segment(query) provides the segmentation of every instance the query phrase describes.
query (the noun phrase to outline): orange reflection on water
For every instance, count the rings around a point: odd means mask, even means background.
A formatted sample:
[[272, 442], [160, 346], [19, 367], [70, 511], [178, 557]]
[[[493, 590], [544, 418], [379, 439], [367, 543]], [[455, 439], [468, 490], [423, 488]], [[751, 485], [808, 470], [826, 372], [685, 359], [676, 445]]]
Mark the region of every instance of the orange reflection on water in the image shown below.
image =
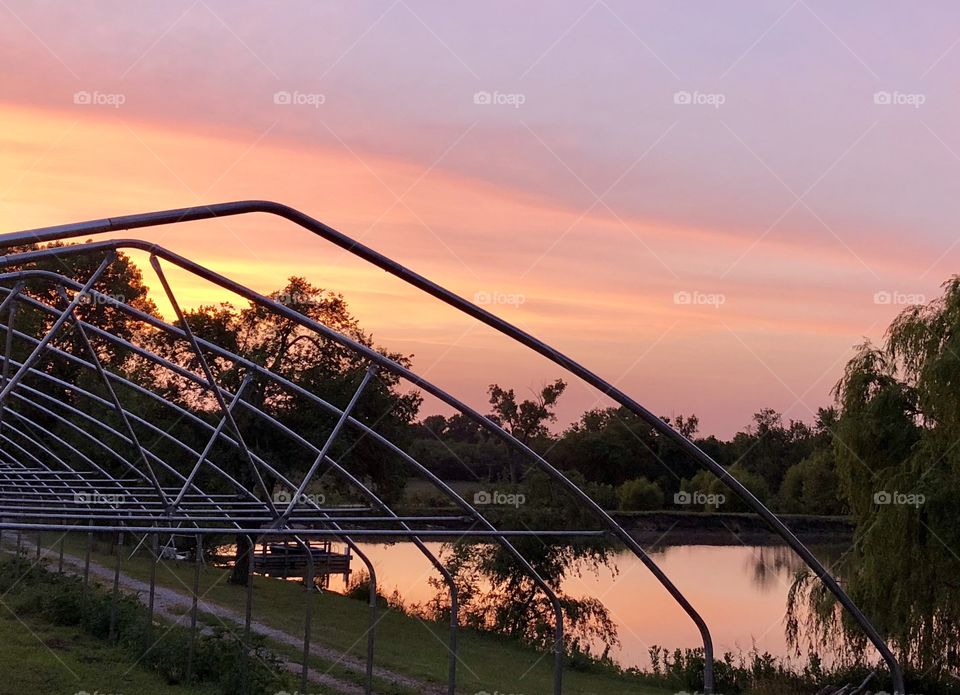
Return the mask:
[[[786, 598], [798, 560], [786, 549], [777, 547], [713, 546], [673, 546], [650, 554], [653, 558], [702, 615], [711, 631], [716, 653], [748, 651], [754, 648], [782, 656], [788, 655], [784, 632]], [[621, 647], [610, 654], [625, 667], [649, 665], [648, 651], [654, 644], [670, 649], [700, 647], [699, 634], [691, 621], [634, 555], [627, 550], [614, 555], [617, 574], [603, 568], [600, 573], [568, 578], [564, 589], [573, 596], [591, 595], [600, 599], [609, 610], [619, 632]], [[361, 545], [377, 571], [381, 594], [389, 595], [396, 591], [407, 604], [426, 602], [435, 592], [426, 580], [436, 574], [425, 557], [410, 543]], [[329, 587], [335, 591], [344, 591], [342, 579], [334, 577]], [[431, 552], [440, 553], [441, 543], [426, 543]], [[363, 566], [354, 560], [354, 573]]]

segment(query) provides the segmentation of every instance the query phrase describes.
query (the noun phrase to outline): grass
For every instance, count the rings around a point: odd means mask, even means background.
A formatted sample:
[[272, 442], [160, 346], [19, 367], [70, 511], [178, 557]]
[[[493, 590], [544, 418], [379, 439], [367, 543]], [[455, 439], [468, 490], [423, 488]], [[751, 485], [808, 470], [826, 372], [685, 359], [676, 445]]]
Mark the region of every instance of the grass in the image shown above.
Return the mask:
[[[550, 656], [497, 637], [461, 629], [459, 636], [458, 690], [465, 692], [488, 691], [538, 693], [552, 691], [552, 660]], [[395, 610], [379, 609], [376, 631], [376, 665], [434, 683], [445, 683], [448, 663], [446, 646], [448, 626], [420, 621]], [[366, 654], [366, 628], [368, 615], [366, 603], [327, 592], [314, 596], [312, 640], [317, 644], [361, 658]], [[302, 635], [305, 593], [301, 585], [281, 580], [256, 577], [254, 583], [254, 619], [297, 636]], [[564, 692], [573, 695], [605, 694], [662, 695], [672, 691], [646, 686], [636, 678], [600, 670], [584, 672], [565, 669]], [[207, 566], [201, 571], [200, 592], [205, 600], [230, 608], [241, 615], [245, 604], [245, 589], [226, 583], [228, 571]], [[164, 562], [158, 569], [157, 584], [188, 594], [192, 585], [194, 568], [191, 562]], [[137, 556], [124, 560], [123, 572], [142, 581], [149, 581], [150, 561], [148, 557]], [[67, 554], [83, 557], [86, 541], [81, 535], [66, 539]], [[98, 545], [92, 555], [93, 562], [111, 567], [114, 561], [105, 545]], [[330, 665], [318, 660], [314, 666], [325, 672]], [[56, 549], [52, 549], [48, 564], [56, 564]], [[54, 542], [52, 537], [43, 539], [45, 544]], [[331, 675], [344, 675], [337, 668]]]
[[26, 693], [46, 693], [67, 695], [80, 692], [110, 694], [128, 693], [142, 695], [213, 695], [217, 688], [185, 687], [170, 686], [158, 675], [132, 663], [128, 653], [121, 648], [108, 645], [74, 628], [54, 626], [32, 619], [22, 623], [6, 609], [0, 617], [0, 671], [4, 676], [0, 681], [0, 695], [22, 695]]

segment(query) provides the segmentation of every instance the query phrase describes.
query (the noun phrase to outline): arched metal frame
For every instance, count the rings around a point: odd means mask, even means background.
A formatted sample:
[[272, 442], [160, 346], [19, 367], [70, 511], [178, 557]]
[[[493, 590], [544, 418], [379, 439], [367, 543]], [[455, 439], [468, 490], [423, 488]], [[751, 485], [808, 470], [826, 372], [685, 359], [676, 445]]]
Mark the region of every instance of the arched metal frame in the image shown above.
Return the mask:
[[[623, 543], [636, 555], [690, 617], [701, 634], [705, 656], [704, 693], [713, 693], [713, 646], [708, 627], [692, 605], [632, 537], [591, 498], [542, 457], [487, 418], [403, 365], [281, 304], [146, 240], [122, 239], [27, 251], [0, 257], [0, 268], [28, 268], [0, 274], [0, 325], [6, 338], [0, 406], [0, 479], [0, 530], [76, 530], [142, 534], [191, 533], [199, 537], [227, 532], [249, 536], [252, 548], [261, 536], [291, 537], [304, 547], [309, 538], [331, 537], [343, 540], [366, 565], [371, 576], [366, 691], [372, 688], [376, 585], [374, 568], [353, 539], [365, 537], [410, 538], [442, 577], [451, 593], [448, 693], [456, 692], [457, 593], [453, 577], [420, 539], [452, 535], [441, 522], [469, 520], [472, 526], [453, 535], [487, 538], [503, 545], [548, 598], [555, 614], [554, 693], [562, 693], [563, 617], [558, 597], [510, 541], [513, 536], [569, 537], [608, 535]], [[351, 414], [379, 369], [388, 372], [464, 414], [550, 476], [603, 524], [606, 530], [521, 530], [497, 528], [482, 512], [398, 446]], [[861, 627], [890, 667], [896, 695], [905, 694], [901, 667], [880, 634], [818, 560], [776, 516], [710, 456], [632, 398], [565, 355], [501, 319], [328, 226], [292, 208], [267, 201], [246, 201], [118, 217], [0, 235], [0, 249], [104, 233], [258, 212], [281, 216], [535, 351], [632, 412], [703, 467], [717, 475], [794, 550]], [[278, 375], [194, 334], [162, 269], [161, 259], [346, 348], [369, 365], [350, 402], [341, 409]], [[464, 517], [398, 517], [380, 497], [328, 454], [335, 438], [349, 426], [403, 461], [464, 511]], [[221, 418], [217, 425], [102, 366], [89, 336], [113, 343], [213, 394]], [[178, 318], [175, 326], [97, 291], [94, 286], [121, 250], [145, 251]], [[79, 318], [74, 311], [86, 297], [107, 304], [139, 322], [186, 342], [201, 368], [198, 374]], [[242, 397], [245, 385], [259, 378], [307, 400], [338, 419], [327, 440], [318, 447]], [[241, 407], [315, 455], [314, 464], [297, 484], [249, 449], [234, 418], [234, 407]], [[62, 359], [97, 375], [107, 398], [62, 381], [58, 385], [121, 421], [121, 430], [24, 382], [25, 378], [60, 381], [36, 367], [41, 359]], [[201, 453], [125, 408], [113, 387], [116, 383], [169, 408], [187, 423], [210, 435]], [[321, 467], [328, 468], [371, 503], [371, 508], [325, 509], [303, 495]], [[136, 480], [117, 477], [51, 430], [40, 427], [19, 409], [21, 405], [89, 438]], [[103, 260], [84, 284], [54, 272], [28, 269], [34, 261], [84, 255]], [[223, 443], [243, 454], [261, 494], [247, 489], [209, 458], [215, 443]], [[78, 488], [119, 490], [132, 501], [76, 512], [75, 494]], [[54, 317], [49, 331], [39, 339], [14, 329], [15, 312], [23, 305]], [[235, 394], [217, 384], [204, 353], [232, 362], [246, 374]], [[162, 458], [141, 443], [136, 429], [149, 430], [189, 457], [189, 469]], [[22, 293], [27, 281], [48, 283], [59, 292], [60, 305], [52, 306]], [[133, 460], [69, 420], [78, 416], [138, 453]], [[201, 469], [216, 473], [236, 495], [206, 494], [195, 482]], [[66, 327], [76, 331], [86, 349], [82, 357], [50, 344]], [[295, 493], [282, 511], [275, 505], [263, 473]], [[29, 356], [20, 363], [11, 357], [14, 340], [32, 346]], [[306, 689], [310, 610], [307, 604], [302, 686]], [[252, 594], [248, 591], [245, 633], [249, 637]], [[8, 412], [22, 428], [4, 420]]]

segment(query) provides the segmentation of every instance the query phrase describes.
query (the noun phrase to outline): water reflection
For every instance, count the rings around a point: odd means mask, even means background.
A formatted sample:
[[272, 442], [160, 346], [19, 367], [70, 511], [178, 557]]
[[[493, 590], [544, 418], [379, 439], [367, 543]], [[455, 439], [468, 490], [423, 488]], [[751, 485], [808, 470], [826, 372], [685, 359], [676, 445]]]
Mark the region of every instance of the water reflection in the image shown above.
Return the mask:
[[[802, 563], [788, 548], [780, 546], [717, 546], [691, 545], [666, 547], [651, 551], [651, 555], [705, 618], [711, 629], [717, 652], [759, 650], [786, 657], [791, 655], [784, 635], [787, 595], [796, 572], [802, 568]], [[671, 648], [700, 646], [698, 634], [688, 618], [630, 551], [619, 551], [614, 556], [616, 572], [604, 568], [596, 575], [590, 573], [568, 579], [564, 589], [576, 597], [591, 595], [598, 598], [609, 608], [618, 628], [621, 645], [610, 654], [624, 666], [649, 666], [648, 650], [655, 644]], [[425, 603], [435, 595], [427, 580], [433, 575], [433, 569], [414, 545], [402, 542], [394, 544], [359, 544], [375, 565], [383, 594], [390, 595], [396, 592], [406, 604]], [[827, 547], [814, 549], [828, 564], [842, 553], [842, 548]], [[342, 592], [346, 588], [342, 578], [332, 577], [329, 589]], [[426, 543], [432, 552], [441, 553], [442, 543]]]

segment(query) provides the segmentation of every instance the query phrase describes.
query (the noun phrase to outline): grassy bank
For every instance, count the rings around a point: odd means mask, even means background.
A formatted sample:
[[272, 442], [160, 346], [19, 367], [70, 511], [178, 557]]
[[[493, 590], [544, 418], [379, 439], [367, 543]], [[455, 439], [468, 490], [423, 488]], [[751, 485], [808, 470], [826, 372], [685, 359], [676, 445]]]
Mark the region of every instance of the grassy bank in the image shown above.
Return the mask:
[[[458, 685], [463, 692], [489, 691], [538, 693], [552, 691], [552, 662], [550, 656], [498, 637], [469, 630], [460, 630]], [[376, 631], [376, 664], [430, 682], [445, 684], [447, 673], [447, 648], [448, 626], [419, 620], [395, 610], [380, 609]], [[366, 604], [331, 592], [314, 595], [313, 642], [363, 659], [366, 649], [366, 628], [368, 616]], [[254, 619], [297, 636], [302, 636], [305, 592], [300, 584], [257, 576], [254, 581]], [[601, 693], [607, 695], [664, 695], [675, 691], [646, 685], [640, 678], [599, 669], [585, 672], [568, 669], [565, 674], [565, 693], [585, 695]], [[228, 571], [209, 566], [201, 570], [200, 591], [205, 600], [242, 613], [245, 603], [245, 589], [227, 583]], [[157, 584], [187, 594], [193, 582], [193, 564], [189, 562], [163, 562], [158, 569]], [[123, 570], [129, 577], [149, 582], [151, 560], [143, 555], [123, 560]], [[114, 560], [106, 543], [97, 543], [91, 559], [98, 564], [113, 567]], [[77, 535], [68, 538], [65, 545], [67, 554], [82, 556], [85, 551], [85, 537]], [[55, 538], [51, 535], [42, 539], [49, 552], [48, 564], [56, 565], [57, 547], [50, 547]], [[219, 624], [218, 619], [210, 616], [210, 624]], [[324, 672], [324, 663], [316, 665]]]
[[[430, 684], [444, 684], [447, 670], [446, 625], [423, 621], [395, 609], [380, 608], [377, 626], [376, 665], [407, 677], [404, 681], [385, 673], [375, 680], [375, 691], [384, 695], [419, 695]], [[459, 692], [543, 693], [552, 691], [551, 656], [490, 634], [460, 630]], [[816, 661], [797, 672], [769, 655], [752, 654], [719, 656], [716, 671], [721, 692], [755, 695], [809, 695], [826, 684], [861, 683], [871, 669], [863, 664], [828, 672]], [[582, 694], [666, 695], [680, 691], [697, 691], [702, 675], [702, 653], [661, 650], [654, 660], [653, 673], [623, 672], [597, 664], [584, 662], [580, 668], [568, 667], [565, 672], [564, 693]], [[339, 663], [342, 655], [362, 658], [366, 650], [367, 603], [328, 592], [313, 595], [314, 616], [312, 640], [330, 651], [311, 656], [310, 665], [318, 674], [327, 674], [342, 683], [362, 684], [362, 674], [347, 663]], [[308, 595], [299, 583], [256, 577], [254, 583], [254, 620], [299, 639], [302, 634], [304, 600]], [[228, 570], [208, 566], [201, 571], [200, 590], [205, 603], [230, 609], [235, 616], [226, 619], [209, 613], [200, 613], [201, 623], [238, 633], [247, 590], [227, 584]], [[158, 569], [158, 585], [187, 596], [195, 568], [191, 562], [163, 562]], [[123, 573], [134, 580], [148, 581], [151, 567], [149, 557], [137, 556], [124, 560]], [[268, 637], [263, 647], [291, 662], [300, 662], [300, 649], [277, 636]], [[108, 543], [97, 545], [91, 559], [102, 567], [112, 567], [113, 560]], [[68, 554], [82, 557], [86, 539], [74, 536], [65, 545]], [[52, 593], [65, 581], [48, 572], [41, 578], [51, 586], [34, 591]], [[55, 571], [57, 550], [48, 546], [47, 565]], [[76, 633], [71, 637], [85, 648], [104, 649], [91, 644]], [[41, 673], [56, 671], [52, 662], [40, 663]], [[928, 693], [955, 692], [932, 687], [921, 690]], [[24, 567], [35, 557], [32, 551], [21, 562]], [[125, 692], [121, 689], [106, 690], [98, 685], [99, 692]], [[879, 685], [885, 685], [886, 676], [881, 672]], [[313, 691], [324, 693], [332, 691], [318, 687]], [[15, 692], [24, 692], [19, 680]], [[137, 688], [134, 692], [155, 692]]]
[[81, 692], [96, 693], [136, 693], [140, 695], [214, 695], [217, 691], [213, 688], [171, 686], [160, 676], [135, 663], [124, 649], [106, 644], [73, 627], [56, 626], [35, 618], [20, 619], [7, 608], [0, 611], [0, 671], [5, 675], [0, 681], [0, 695], [22, 695], [26, 693], [62, 694], [67, 695]]

